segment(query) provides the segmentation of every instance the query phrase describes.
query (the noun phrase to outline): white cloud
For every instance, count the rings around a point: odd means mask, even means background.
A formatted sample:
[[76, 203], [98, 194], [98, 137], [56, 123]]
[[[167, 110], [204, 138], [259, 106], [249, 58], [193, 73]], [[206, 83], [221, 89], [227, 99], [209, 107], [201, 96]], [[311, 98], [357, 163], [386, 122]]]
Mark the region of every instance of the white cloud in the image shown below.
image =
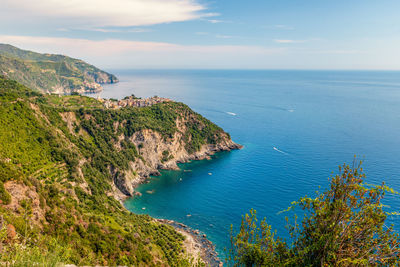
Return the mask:
[[233, 38], [233, 36], [227, 35], [223, 35], [220, 34], [216, 35], [216, 38], [227, 39]]
[[255, 52], [270, 53], [277, 51], [276, 49], [268, 49], [264, 47], [258, 46], [226, 45], [184, 45], [162, 42], [131, 41], [118, 39], [94, 40], [69, 38], [53, 37], [22, 36], [0, 35], [0, 43], [7, 43], [18, 46], [22, 48], [27, 47], [32, 47], [32, 49], [38, 49], [42, 52], [63, 53], [62, 51], [71, 52], [81, 51], [81, 53], [88, 53], [92, 55], [110, 55], [129, 52], [130, 51], [152, 51], [156, 52], [165, 51], [202, 52], [217, 53], [224, 52], [246, 52], [247, 50]]
[[101, 28], [97, 27], [92, 28], [86, 27], [80, 27], [76, 28], [60, 28], [56, 29], [56, 31], [63, 32], [69, 32], [78, 30], [79, 31], [88, 31], [106, 33], [138, 33], [151, 32], [152, 30], [153, 29], [145, 28], [125, 28], [127, 27], [121, 28]]
[[218, 23], [222, 23], [224, 21], [220, 20], [213, 19], [211, 20], [206, 20], [209, 22], [214, 24]]
[[87, 29], [83, 29], [83, 30], [92, 31], [106, 33], [112, 33], [121, 32], [121, 30], [114, 29], [98, 28], [91, 28]]
[[[205, 21], [212, 23], [212, 24], [223, 23], [231, 23], [231, 21], [227, 21], [215, 19], [208, 19]], [[216, 14], [214, 15], [218, 15], [220, 14]]]
[[0, 21], [15, 21], [16, 18], [21, 21], [29, 22], [43, 21], [51, 24], [53, 22], [57, 24], [64, 23], [64, 27], [80, 25], [85, 25], [89, 27], [120, 26], [139, 26], [184, 21], [202, 18], [216, 15], [215, 13], [206, 13], [206, 7], [195, 0], [104, 0], [42, 0], [38, 1], [28, 0], [1, 0], [0, 17]]
[[358, 54], [367, 53], [360, 50], [312, 50], [314, 51], [310, 51], [310, 53], [317, 54], [338, 54], [338, 55], [342, 54], [346, 55], [347, 54]]
[[307, 42], [304, 40], [298, 40], [282, 39], [275, 39], [274, 42], [282, 44], [287, 44], [302, 43]]
[[153, 31], [151, 29], [141, 28], [123, 29], [118, 29], [100, 28], [86, 28], [88, 29], [83, 28], [82, 30], [99, 32], [106, 33], [123, 33], [121, 32], [130, 33], [140, 33], [149, 32]]
[[66, 28], [59, 28], [57, 29], [56, 30], [56, 31], [65, 32], [69, 32], [70, 30]]
[[[339, 44], [327, 42], [317, 48], [313, 47], [300, 48], [296, 46], [287, 45], [278, 47], [268, 47], [253, 45], [185, 45], [162, 42], [147, 42], [112, 39], [102, 40], [94, 40], [65, 38], [21, 36], [0, 35], [0, 43], [8, 43], [24, 49], [43, 52], [63, 54], [82, 59], [101, 68], [172, 68], [249, 69], [265, 68], [274, 69], [359, 69], [400, 69], [400, 54], [398, 50], [400, 39], [393, 39], [389, 42], [384, 42], [383, 51], [377, 42], [373, 42], [368, 46], [363, 46], [364, 42], [350, 46], [346, 43]], [[310, 44], [315, 44], [312, 39], [308, 39]]]
[[126, 30], [126, 32], [137, 33], [151, 32], [152, 31], [151, 29], [139, 28], [133, 28], [135, 29], [130, 29]]
[[97, 41], [84, 39], [62, 38], [48, 37], [18, 36], [0, 35], [0, 43], [8, 43], [16, 46], [20, 48], [46, 53], [65, 54], [76, 58], [80, 58], [100, 67], [121, 68], [139, 68], [143, 67], [158, 68], [177, 68], [189, 66], [190, 67], [230, 67], [239, 66], [243, 67], [248, 66], [254, 66], [254, 62], [260, 62], [261, 65], [268, 60], [260, 61], [261, 57], [277, 56], [286, 52], [286, 48], [271, 48], [259, 46], [223, 45], [183, 45], [170, 43], [154, 42], [131, 41], [114, 39], [110, 39]]

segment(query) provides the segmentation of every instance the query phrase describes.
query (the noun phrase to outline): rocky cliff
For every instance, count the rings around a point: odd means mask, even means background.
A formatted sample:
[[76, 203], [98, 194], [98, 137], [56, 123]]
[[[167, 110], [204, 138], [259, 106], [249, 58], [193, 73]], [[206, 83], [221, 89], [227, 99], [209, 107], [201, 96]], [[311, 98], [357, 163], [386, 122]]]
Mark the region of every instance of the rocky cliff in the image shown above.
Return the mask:
[[[241, 148], [241, 146], [233, 142], [228, 135], [224, 134], [219, 142], [215, 144], [203, 144], [198, 151], [189, 153], [186, 149], [186, 143], [184, 136], [187, 130], [184, 121], [177, 119], [177, 131], [172, 138], [165, 140], [159, 133], [149, 129], [145, 129], [135, 133], [128, 139], [137, 147], [140, 156], [135, 161], [131, 162], [128, 169], [122, 174], [117, 175], [113, 171], [115, 185], [118, 190], [115, 195], [120, 201], [126, 197], [133, 196], [135, 187], [139, 184], [144, 182], [150, 175], [159, 175], [158, 169], [168, 169], [173, 170], [178, 169], [177, 163], [184, 163], [193, 160], [202, 160], [208, 158], [217, 152], [224, 151], [228, 151]], [[124, 135], [119, 137], [121, 140], [125, 139]]]

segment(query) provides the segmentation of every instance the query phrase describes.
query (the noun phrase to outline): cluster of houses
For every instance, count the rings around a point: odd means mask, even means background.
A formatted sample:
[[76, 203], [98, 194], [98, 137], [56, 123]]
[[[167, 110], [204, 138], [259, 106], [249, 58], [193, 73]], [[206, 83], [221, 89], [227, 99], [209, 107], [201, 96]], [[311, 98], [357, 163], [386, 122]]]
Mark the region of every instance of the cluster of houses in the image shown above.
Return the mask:
[[155, 97], [145, 98], [145, 99], [133, 97], [129, 97], [121, 100], [103, 99], [98, 99], [103, 102], [104, 106], [107, 108], [116, 109], [126, 107], [145, 107], [154, 105], [159, 103], [172, 101], [171, 99], [154, 96]]

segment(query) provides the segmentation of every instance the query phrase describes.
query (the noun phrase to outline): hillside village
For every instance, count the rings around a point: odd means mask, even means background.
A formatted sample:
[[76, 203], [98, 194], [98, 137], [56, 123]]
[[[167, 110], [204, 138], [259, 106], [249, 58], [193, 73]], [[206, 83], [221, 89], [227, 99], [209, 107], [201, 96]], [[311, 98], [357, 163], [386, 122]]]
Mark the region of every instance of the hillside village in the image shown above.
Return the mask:
[[117, 109], [125, 107], [145, 107], [154, 105], [160, 103], [166, 102], [170, 102], [173, 100], [166, 98], [164, 98], [156, 96], [148, 98], [143, 98], [145, 99], [134, 97], [135, 96], [130, 96], [126, 98], [121, 100], [105, 99], [103, 99], [99, 98], [99, 99], [103, 104], [105, 108], [113, 109]]

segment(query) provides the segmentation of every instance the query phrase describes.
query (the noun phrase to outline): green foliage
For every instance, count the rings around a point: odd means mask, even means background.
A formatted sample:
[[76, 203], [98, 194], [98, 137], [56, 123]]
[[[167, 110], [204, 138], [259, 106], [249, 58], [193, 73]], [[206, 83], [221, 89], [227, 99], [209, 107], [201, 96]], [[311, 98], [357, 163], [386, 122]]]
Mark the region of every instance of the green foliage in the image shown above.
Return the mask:
[[[3, 159], [9, 159], [12, 164], [12, 168], [16, 169], [23, 173], [32, 173], [50, 162], [54, 162], [51, 148], [46, 150], [46, 145], [56, 144], [57, 142], [52, 134], [43, 124], [39, 124], [34, 114], [31, 110], [27, 102], [17, 100], [13, 102], [7, 101], [3, 102], [0, 96], [0, 144], [0, 154]], [[12, 173], [9, 164], [0, 164], [0, 172], [7, 172], [6, 177], [12, 178]]]
[[161, 162], [163, 163], [169, 160], [173, 159], [173, 155], [170, 155], [170, 152], [168, 150], [164, 150], [162, 153], [162, 157]]
[[[44, 249], [38, 246], [25, 245], [21, 243], [10, 244], [3, 246], [0, 255], [0, 262], [4, 263], [8, 262], [13, 264], [6, 266], [21, 267], [31, 266], [52, 267], [60, 267], [70, 256], [71, 250], [67, 247], [60, 246], [55, 239], [47, 241], [50, 245], [51, 244], [49, 248]], [[3, 237], [4, 239], [5, 228], [3, 228], [1, 232], [3, 233]]]
[[288, 253], [286, 243], [280, 239], [275, 237], [276, 233], [271, 231], [271, 226], [268, 225], [265, 218], [259, 224], [256, 215], [256, 211], [252, 209], [249, 214], [247, 214], [243, 217], [239, 233], [234, 237], [232, 225], [231, 228], [231, 241], [232, 247], [230, 250], [230, 257], [227, 262], [234, 262], [234, 266], [281, 266], [287, 259]]
[[49, 105], [54, 108], [58, 108], [62, 107], [64, 109], [73, 110], [86, 109], [84, 110], [91, 109], [102, 109], [103, 107], [102, 103], [92, 97], [82, 96], [76, 93], [72, 93], [71, 95], [62, 96], [54, 94], [50, 95], [46, 95], [44, 102], [44, 103]]
[[2, 203], [6, 205], [10, 203], [11, 202], [11, 198], [10, 194], [6, 191], [4, 187], [4, 184], [1, 180], [0, 182], [0, 199]]
[[19, 97], [27, 97], [40, 96], [42, 95], [29, 89], [15, 81], [11, 80], [8, 79], [3, 76], [0, 75], [0, 100], [3, 101], [14, 101]]
[[400, 262], [400, 247], [399, 236], [392, 228], [385, 225], [387, 215], [381, 202], [386, 192], [396, 193], [384, 185], [378, 186], [367, 186], [363, 183], [365, 176], [360, 166], [351, 168], [345, 164], [340, 170], [340, 174], [332, 178], [329, 190], [323, 193], [317, 193], [315, 198], [303, 197], [297, 202], [293, 202], [292, 209], [296, 206], [301, 208], [305, 213], [301, 224], [299, 226], [296, 216], [293, 224], [287, 224], [293, 242], [289, 245], [277, 238], [271, 231], [271, 227], [263, 220], [259, 226], [257, 222], [256, 214], [253, 210], [243, 218], [240, 230], [237, 235], [231, 234], [232, 248], [230, 252], [230, 260], [237, 266], [374, 266], [394, 266]]

